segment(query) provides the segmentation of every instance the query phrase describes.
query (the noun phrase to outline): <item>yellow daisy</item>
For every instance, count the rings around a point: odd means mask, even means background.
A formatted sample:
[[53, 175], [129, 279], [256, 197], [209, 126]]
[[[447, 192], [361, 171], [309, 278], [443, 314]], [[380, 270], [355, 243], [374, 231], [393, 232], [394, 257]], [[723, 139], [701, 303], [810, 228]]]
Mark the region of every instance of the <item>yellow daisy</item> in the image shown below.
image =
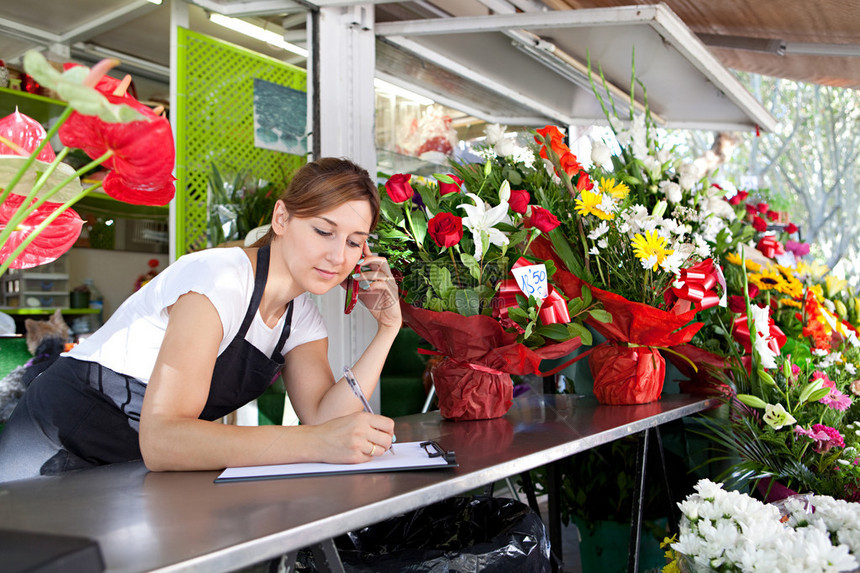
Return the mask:
[[802, 303], [793, 299], [789, 298], [782, 298], [778, 301], [781, 306], [787, 307], [802, 308]]
[[659, 265], [667, 256], [671, 255], [674, 251], [666, 248], [667, 244], [667, 240], [659, 235], [656, 231], [646, 231], [645, 236], [637, 233], [634, 237], [632, 241], [634, 253], [636, 257], [643, 261], [656, 256], [653, 266], [652, 271], [656, 271]]
[[584, 188], [581, 193], [580, 198], [576, 199], [575, 204], [575, 211], [581, 215], [594, 215], [601, 219], [610, 220], [614, 218], [614, 214], [605, 212], [599, 209], [602, 202], [602, 195], [599, 193], [594, 193]]
[[629, 187], [624, 183], [620, 181], [616, 184], [615, 179], [613, 178], [606, 179], [601, 177], [600, 182], [600, 188], [604, 193], [608, 193], [614, 198], [618, 200], [626, 198], [629, 193]]

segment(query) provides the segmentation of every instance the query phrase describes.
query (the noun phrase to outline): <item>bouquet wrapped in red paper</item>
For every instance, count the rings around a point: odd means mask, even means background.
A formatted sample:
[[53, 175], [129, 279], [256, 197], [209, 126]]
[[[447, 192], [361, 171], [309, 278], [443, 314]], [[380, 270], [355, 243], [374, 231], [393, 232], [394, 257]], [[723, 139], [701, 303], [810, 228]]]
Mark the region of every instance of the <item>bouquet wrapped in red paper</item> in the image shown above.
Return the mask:
[[517, 342], [517, 333], [507, 332], [498, 320], [486, 315], [465, 316], [445, 311], [439, 312], [422, 309], [403, 303], [401, 307], [405, 324], [434, 346], [444, 358], [432, 368], [433, 380], [439, 400], [439, 408], [443, 417], [454, 420], [489, 419], [504, 415], [511, 406], [513, 386], [510, 375], [538, 374], [542, 360], [559, 358], [568, 355], [582, 344], [579, 337], [533, 349]]
[[455, 420], [484, 419], [503, 416], [511, 406], [513, 386], [511, 376], [540, 372], [540, 360], [564, 357], [583, 343], [590, 344], [590, 334], [583, 324], [583, 316], [601, 316], [595, 301], [567, 300], [553, 285], [554, 262], [528, 255], [530, 244], [559, 225], [558, 219], [528, 190], [512, 189], [508, 177], [536, 189], [551, 186], [550, 175], [541, 167], [527, 167], [509, 157], [496, 156], [482, 164], [454, 165], [455, 175], [435, 175], [436, 182], [413, 181], [410, 175], [394, 174], [381, 190], [381, 215], [375, 249], [386, 256], [400, 281], [404, 322], [435, 347], [444, 358], [431, 370], [443, 417]]

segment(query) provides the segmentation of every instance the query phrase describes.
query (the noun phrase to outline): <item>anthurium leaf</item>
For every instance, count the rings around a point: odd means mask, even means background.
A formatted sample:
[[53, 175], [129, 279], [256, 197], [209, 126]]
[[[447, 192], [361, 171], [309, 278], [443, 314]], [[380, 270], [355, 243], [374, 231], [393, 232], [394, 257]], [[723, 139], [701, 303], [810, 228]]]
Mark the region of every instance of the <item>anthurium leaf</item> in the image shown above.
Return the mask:
[[[36, 159], [25, 173], [12, 192], [26, 196], [31, 190], [38, 178], [49, 168], [50, 164]], [[0, 188], [5, 188], [27, 160], [25, 156], [1, 155], [0, 160]], [[56, 168], [37, 194], [37, 199], [41, 197], [75, 173], [75, 169], [65, 163], [59, 163]], [[52, 203], [63, 203], [80, 194], [82, 187], [79, 179], [75, 177], [62, 188], [49, 198]]]

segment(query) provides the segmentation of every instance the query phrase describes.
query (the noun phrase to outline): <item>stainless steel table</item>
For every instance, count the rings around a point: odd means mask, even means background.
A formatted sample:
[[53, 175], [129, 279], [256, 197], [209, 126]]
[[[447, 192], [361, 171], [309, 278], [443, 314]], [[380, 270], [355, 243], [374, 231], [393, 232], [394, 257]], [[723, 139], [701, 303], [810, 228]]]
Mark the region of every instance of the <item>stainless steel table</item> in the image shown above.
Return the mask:
[[466, 492], [600, 445], [714, 407], [718, 401], [686, 395], [667, 395], [659, 402], [634, 406], [602, 406], [592, 399], [563, 395], [533, 395], [517, 398], [508, 414], [500, 419], [469, 422], [443, 421], [437, 412], [397, 418], [396, 431], [399, 441], [434, 440], [447, 449], [456, 451], [459, 469], [348, 475], [218, 484], [212, 482], [219, 472], [147, 472], [142, 463], [119, 464], [52, 477], [44, 477], [0, 485], [0, 528], [91, 537], [99, 542], [108, 571], [174, 571], [192, 569], [199, 571], [227, 571], [269, 559], [413, 509]]

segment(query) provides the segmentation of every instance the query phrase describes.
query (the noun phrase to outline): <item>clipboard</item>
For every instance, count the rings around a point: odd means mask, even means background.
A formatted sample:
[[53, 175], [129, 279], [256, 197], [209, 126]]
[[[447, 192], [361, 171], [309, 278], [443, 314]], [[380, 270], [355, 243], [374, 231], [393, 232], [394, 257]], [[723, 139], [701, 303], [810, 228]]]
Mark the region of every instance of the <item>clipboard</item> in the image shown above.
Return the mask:
[[298, 463], [274, 465], [227, 468], [215, 479], [215, 483], [221, 483], [275, 479], [384, 472], [440, 469], [458, 467], [455, 452], [445, 450], [436, 442], [432, 440], [400, 443], [396, 443], [396, 454], [392, 454], [390, 451], [367, 462], [358, 464]]

